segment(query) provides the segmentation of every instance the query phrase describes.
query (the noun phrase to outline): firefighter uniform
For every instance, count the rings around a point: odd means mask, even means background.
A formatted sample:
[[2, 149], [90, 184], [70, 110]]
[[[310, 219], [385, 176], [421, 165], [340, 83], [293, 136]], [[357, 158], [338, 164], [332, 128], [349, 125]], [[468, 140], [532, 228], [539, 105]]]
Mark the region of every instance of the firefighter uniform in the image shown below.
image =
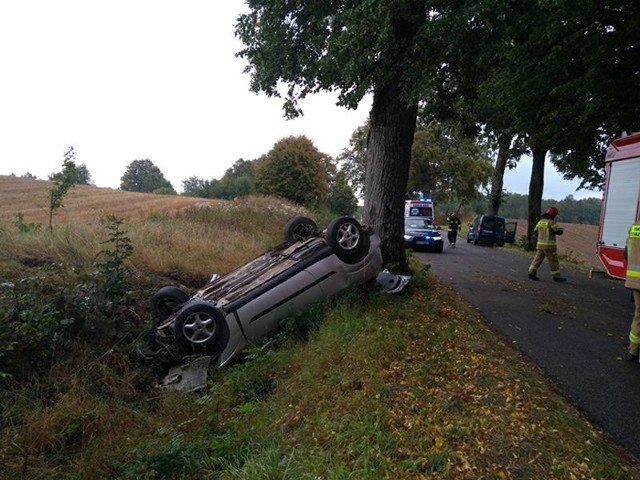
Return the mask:
[[456, 240], [457, 238], [457, 234], [461, 227], [461, 221], [454, 212], [448, 218], [448, 246], [455, 247]]
[[626, 244], [625, 255], [627, 261], [625, 287], [632, 289], [635, 308], [634, 316], [631, 325], [629, 336], [629, 355], [631, 360], [638, 360], [640, 348], [640, 221], [636, 221], [630, 228]]
[[546, 257], [548, 260], [553, 280], [557, 282], [563, 282], [567, 279], [561, 276], [557, 250], [556, 235], [561, 235], [563, 232], [563, 228], [555, 222], [555, 217], [560, 213], [556, 207], [549, 207], [541, 219], [536, 225], [535, 229], [537, 234], [536, 252], [528, 270], [528, 278], [534, 280], [539, 280], [536, 274], [538, 269]]

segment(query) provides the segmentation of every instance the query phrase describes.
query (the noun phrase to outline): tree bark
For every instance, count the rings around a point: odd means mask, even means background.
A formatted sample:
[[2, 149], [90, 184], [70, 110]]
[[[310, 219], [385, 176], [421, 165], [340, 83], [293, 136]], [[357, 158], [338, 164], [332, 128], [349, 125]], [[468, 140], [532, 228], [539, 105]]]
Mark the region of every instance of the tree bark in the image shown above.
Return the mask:
[[498, 215], [502, 201], [504, 181], [504, 175], [508, 159], [510, 158], [510, 153], [511, 135], [501, 135], [498, 140], [498, 153], [491, 183], [490, 199], [489, 214], [494, 215]]
[[411, 151], [416, 124], [418, 105], [409, 105], [402, 99], [398, 85], [387, 85], [375, 89], [370, 117], [370, 127], [367, 151], [368, 155], [365, 180], [364, 221], [381, 237], [381, 250], [385, 267], [404, 273], [408, 271], [404, 245], [404, 202], [411, 158]]
[[529, 187], [528, 208], [527, 246], [530, 251], [535, 249], [534, 229], [541, 215], [541, 205], [544, 182], [544, 175], [545, 161], [548, 147], [532, 147], [533, 157], [531, 178]]

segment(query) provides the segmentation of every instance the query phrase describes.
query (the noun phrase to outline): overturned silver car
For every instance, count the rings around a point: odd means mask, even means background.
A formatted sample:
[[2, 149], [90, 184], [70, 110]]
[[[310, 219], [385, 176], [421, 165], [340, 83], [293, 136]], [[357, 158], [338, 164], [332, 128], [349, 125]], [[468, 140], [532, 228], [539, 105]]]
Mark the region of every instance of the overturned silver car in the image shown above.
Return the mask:
[[344, 290], [373, 280], [380, 273], [382, 262], [379, 237], [352, 217], [341, 217], [333, 220], [323, 232], [319, 231], [314, 221], [305, 217], [293, 217], [285, 227], [285, 242], [226, 275], [214, 278], [191, 297], [177, 287], [169, 286], [162, 288], [151, 297], [151, 310], [158, 323], [151, 335], [149, 345], [137, 350], [145, 359], [152, 359], [161, 363], [178, 365], [194, 354], [214, 357], [217, 367], [226, 364], [252, 342], [269, 336], [277, 330], [283, 318], [305, 309], [314, 303], [332, 296]]

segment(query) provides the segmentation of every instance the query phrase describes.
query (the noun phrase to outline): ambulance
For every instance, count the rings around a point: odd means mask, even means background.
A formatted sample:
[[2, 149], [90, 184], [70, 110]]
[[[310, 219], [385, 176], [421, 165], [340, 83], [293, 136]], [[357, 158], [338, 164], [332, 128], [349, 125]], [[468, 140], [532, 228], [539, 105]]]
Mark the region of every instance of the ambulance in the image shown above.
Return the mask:
[[431, 198], [426, 196], [422, 196], [417, 199], [406, 200], [405, 205], [405, 218], [417, 218], [428, 219], [434, 222], [435, 215], [433, 202]]

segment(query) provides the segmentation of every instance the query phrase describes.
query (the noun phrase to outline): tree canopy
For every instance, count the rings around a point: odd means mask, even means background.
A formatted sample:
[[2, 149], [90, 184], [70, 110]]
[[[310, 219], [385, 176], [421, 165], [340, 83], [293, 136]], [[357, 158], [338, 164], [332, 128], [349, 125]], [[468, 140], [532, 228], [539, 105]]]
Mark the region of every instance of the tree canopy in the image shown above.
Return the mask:
[[248, 2], [251, 12], [239, 17], [236, 32], [246, 47], [238, 54], [248, 61], [247, 72], [251, 74], [251, 88], [273, 96], [280, 96], [283, 84], [287, 87], [284, 108], [289, 117], [300, 113], [296, 101], [308, 94], [322, 90], [338, 91], [340, 105], [355, 108], [366, 93], [373, 93], [366, 153], [364, 219], [381, 237], [381, 246], [385, 262], [396, 265], [401, 271], [407, 269], [403, 241], [403, 208], [419, 101], [437, 90], [437, 84], [445, 81], [441, 74], [447, 52], [453, 48], [464, 48], [451, 38], [451, 26], [466, 5], [462, 3], [409, 0], [397, 2], [354, 2], [344, 1], [292, 3], [279, 0], [253, 0]]
[[441, 124], [433, 122], [423, 128], [416, 130], [412, 150], [412, 156], [407, 191], [419, 191], [430, 194], [435, 199], [446, 201], [450, 204], [452, 200], [463, 201], [471, 201], [479, 195], [481, 189], [487, 186], [493, 170], [489, 156], [473, 139], [463, 137]]
[[282, 0], [249, 0], [250, 13], [240, 16], [235, 31], [246, 47], [238, 55], [247, 60], [252, 89], [273, 96], [283, 95], [286, 116], [298, 115], [297, 99], [321, 90], [338, 91], [340, 105], [355, 107], [367, 92], [373, 94], [366, 153], [364, 218], [381, 236], [384, 261], [403, 267], [405, 259], [402, 244], [402, 205], [407, 183], [418, 105], [430, 120], [456, 120], [464, 134], [482, 133], [499, 147], [492, 194], [493, 209], [499, 208], [504, 168], [513, 164], [524, 150], [534, 156], [529, 195], [531, 224], [539, 217], [543, 189], [544, 167], [548, 154], [567, 179], [577, 176], [592, 185], [601, 181], [602, 149], [609, 139], [623, 130], [640, 130], [640, 71], [637, 67], [640, 62], [640, 3], [630, 0], [605, 0], [577, 6], [570, 0], [549, 2], [494, 0], [447, 2], [428, 0], [405, 0], [393, 2], [352, 2], [345, 0], [321, 2], [289, 2]]
[[62, 182], [65, 181], [65, 176], [70, 174], [73, 176], [69, 179], [73, 184], [84, 185], [90, 185], [93, 183], [92, 180], [91, 175], [85, 163], [79, 165], [75, 165], [74, 169], [70, 172], [60, 171], [62, 172], [53, 173], [48, 176], [49, 180]]
[[326, 167], [326, 156], [319, 151], [308, 138], [301, 136], [295, 137], [291, 136], [278, 141], [266, 156], [259, 162], [256, 172], [256, 189], [258, 193], [269, 195], [276, 195], [301, 205], [305, 205], [311, 202], [324, 201], [327, 195], [328, 181]]
[[120, 189], [126, 191], [149, 193], [176, 194], [170, 182], [165, 177], [158, 167], [154, 165], [152, 161], [147, 158], [142, 160], [134, 160], [127, 168], [121, 179]]

